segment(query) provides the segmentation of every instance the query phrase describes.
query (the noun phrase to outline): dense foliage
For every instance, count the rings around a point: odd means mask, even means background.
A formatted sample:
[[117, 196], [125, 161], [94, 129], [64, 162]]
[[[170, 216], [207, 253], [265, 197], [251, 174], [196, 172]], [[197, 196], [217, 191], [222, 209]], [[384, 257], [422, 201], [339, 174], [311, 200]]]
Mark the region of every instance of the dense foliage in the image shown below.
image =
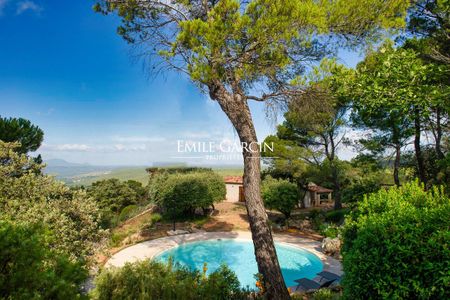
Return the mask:
[[0, 140], [4, 142], [17, 142], [21, 144], [15, 150], [23, 154], [33, 151], [37, 150], [43, 141], [44, 133], [38, 126], [34, 125], [28, 120], [21, 118], [2, 118], [0, 115]]
[[292, 211], [299, 203], [299, 193], [296, 184], [292, 183], [287, 180], [283, 179], [274, 179], [269, 176], [262, 183], [262, 187], [261, 191], [264, 202], [266, 208], [278, 210], [280, 212], [287, 218], [289, 218]]
[[170, 262], [167, 264], [150, 260], [146, 260], [131, 264], [127, 264], [121, 268], [104, 269], [97, 278], [95, 283], [96, 287], [92, 294], [93, 298], [98, 300], [133, 299], [159, 299], [163, 300], [182, 299], [224, 299], [246, 299], [245, 294], [241, 291], [239, 282], [235, 274], [225, 266], [222, 266], [217, 270], [208, 275], [203, 272], [203, 274], [198, 271], [192, 271], [180, 266], [174, 265]]
[[88, 197], [83, 190], [71, 190], [62, 183], [55, 181], [53, 177], [41, 175], [40, 170], [44, 167], [25, 155], [15, 152], [17, 145], [0, 142], [0, 219], [12, 221], [17, 224], [42, 224], [54, 233], [58, 238], [53, 241], [51, 246], [54, 250], [68, 255], [73, 259], [82, 259], [92, 254], [97, 244], [103, 236], [103, 232], [98, 228], [99, 212], [98, 207], [92, 199]]
[[169, 167], [165, 168], [161, 167], [157, 167], [147, 168], [146, 171], [150, 174], [149, 182], [146, 188], [147, 188], [148, 199], [151, 201], [156, 203], [161, 201], [161, 195], [162, 189], [160, 188], [164, 183], [167, 179], [169, 175], [178, 174], [184, 174], [202, 172], [208, 172], [214, 174], [211, 168], [193, 167], [188, 167], [182, 166], [180, 167]]
[[[432, 146], [428, 146], [422, 148], [422, 153], [424, 164], [424, 170], [425, 174], [428, 179], [428, 186], [439, 185], [444, 185], [450, 188], [450, 152], [446, 149], [444, 149], [448, 147], [443, 147], [446, 156], [440, 158]], [[406, 151], [402, 157], [401, 167], [406, 168], [409, 179], [414, 178], [418, 176], [418, 172], [415, 154], [411, 151]]]
[[417, 0], [410, 10], [407, 30], [408, 28], [410, 34], [420, 37], [417, 41], [422, 53], [422, 56], [427, 60], [443, 64], [450, 65], [450, 36], [448, 33], [448, 28], [450, 28], [450, 20], [449, 16], [450, 10], [450, 2], [445, 0]]
[[343, 191], [343, 201], [348, 204], [352, 204], [357, 202], [363, 199], [365, 195], [378, 191], [380, 188], [380, 183], [379, 179], [372, 175], [370, 175], [366, 178], [357, 179], [353, 182]]
[[[215, 1], [187, 0], [161, 1], [116, 1], [98, 0], [94, 7], [96, 11], [106, 14], [116, 12], [122, 22], [117, 32], [128, 42], [138, 45], [137, 49], [147, 61], [156, 62], [153, 69], [156, 73], [164, 67], [171, 68], [184, 73], [218, 103], [237, 131], [240, 141], [249, 145], [258, 141], [249, 106], [250, 100], [265, 101], [287, 100], [296, 95], [302, 94], [304, 87], [291, 84], [310, 62], [317, 61], [333, 50], [337, 42], [347, 46], [354, 46], [366, 42], [376, 41], [383, 30], [403, 27], [405, 23], [405, 13], [411, 2], [406, 0], [383, 1], [379, 0], [354, 1], [253, 0], [249, 1], [227, 0]], [[255, 241], [255, 250], [259, 269], [264, 279], [263, 283], [269, 298], [285, 299], [289, 297], [281, 274], [260, 191], [260, 169], [258, 149], [243, 149], [244, 168], [251, 171], [244, 173], [244, 188], [247, 210], [253, 236], [259, 236]], [[153, 59], [153, 55], [159, 55], [162, 59]]]
[[184, 215], [192, 215], [196, 209], [200, 208], [204, 210], [212, 206], [216, 203], [225, 199], [225, 184], [221, 176], [213, 172], [195, 172], [182, 174], [178, 173], [167, 175], [159, 188], [159, 197], [156, 203], [161, 206], [165, 215], [174, 218]]
[[60, 238], [49, 231], [38, 225], [23, 225], [15, 224], [10, 222], [0, 221], [0, 299], [74, 299], [87, 298], [81, 295], [80, 290], [81, 285], [87, 277], [87, 271], [83, 268], [81, 263], [71, 261], [68, 256], [54, 251], [51, 246], [54, 241]]
[[122, 220], [130, 211], [129, 206], [144, 202], [146, 193], [141, 183], [133, 180], [123, 182], [114, 178], [112, 179], [102, 180], [93, 183], [87, 190], [87, 194], [95, 200], [101, 210], [102, 214], [101, 225], [105, 228], [109, 228], [115, 226], [119, 220], [121, 213], [124, 209], [129, 211], [122, 214]]
[[394, 48], [392, 44], [386, 43], [377, 51], [370, 52], [358, 66], [354, 77], [351, 78], [344, 94], [353, 98], [353, 106], [354, 110], [352, 116], [354, 126], [372, 130], [368, 136], [360, 140], [364, 147], [373, 152], [388, 155], [387, 151], [391, 150], [395, 152], [394, 169], [394, 179], [396, 184], [400, 185], [399, 174], [401, 149], [410, 143], [414, 138], [414, 150], [418, 177], [422, 183], [427, 184], [427, 179], [421, 139], [425, 130], [433, 134], [437, 155], [443, 157], [441, 146], [446, 117], [450, 111], [450, 107], [447, 100], [449, 95], [448, 81], [449, 67], [434, 64], [423, 61], [418, 53], [412, 49], [398, 47]]
[[345, 276], [343, 281], [345, 294], [351, 299], [448, 299], [450, 295], [448, 288], [450, 277], [448, 271], [450, 267], [450, 251], [448, 247], [450, 240], [449, 230], [450, 224], [450, 200], [438, 187], [430, 191], [424, 191], [422, 186], [417, 183], [409, 183], [401, 187], [382, 190], [367, 197], [358, 205], [358, 209], [346, 221], [343, 234], [344, 241], [343, 260]]

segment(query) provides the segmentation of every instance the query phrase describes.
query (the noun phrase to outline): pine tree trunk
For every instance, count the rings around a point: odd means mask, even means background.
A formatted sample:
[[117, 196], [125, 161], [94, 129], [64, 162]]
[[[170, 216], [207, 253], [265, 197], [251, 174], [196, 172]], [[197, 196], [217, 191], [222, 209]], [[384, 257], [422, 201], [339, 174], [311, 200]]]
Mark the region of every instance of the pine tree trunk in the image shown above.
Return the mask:
[[243, 95], [229, 93], [223, 86], [217, 84], [209, 86], [211, 98], [217, 101], [232, 123], [238, 134], [241, 142], [248, 147], [243, 149], [244, 169], [244, 193], [246, 205], [259, 273], [262, 275], [263, 279], [262, 283], [265, 289], [265, 296], [269, 299], [291, 299], [285, 285], [281, 272], [271, 231], [268, 221], [268, 217], [263, 204], [260, 191], [260, 155], [259, 148], [256, 146], [257, 140], [256, 134], [247, 101]]
[[298, 202], [300, 208], [305, 208], [304, 197], [305, 197], [304, 192], [305, 191], [304, 187], [304, 183], [297, 179], [296, 182], [299, 197]]
[[427, 180], [425, 170], [425, 166], [420, 143], [421, 139], [420, 134], [421, 136], [421, 131], [420, 116], [419, 111], [416, 107], [415, 111], [414, 126], [415, 130], [414, 139], [414, 142], [415, 154], [417, 162], [418, 173], [420, 182], [422, 182], [426, 187]]
[[333, 132], [329, 132], [329, 138], [331, 151], [329, 151], [327, 145], [325, 150], [326, 152], [327, 157], [331, 164], [332, 170], [332, 175], [334, 198], [334, 209], [337, 210], [342, 208], [341, 197], [341, 189], [338, 171], [338, 167], [336, 164], [336, 158], [335, 154], [336, 152], [336, 148], [334, 140], [334, 136]]
[[342, 208], [341, 195], [340, 181], [339, 180], [336, 168], [336, 166], [333, 166], [333, 177], [334, 195], [334, 209], [337, 210]]
[[436, 115], [436, 134], [435, 149], [438, 159], [442, 159], [445, 157], [442, 151], [441, 145], [442, 137], [442, 133], [441, 116], [441, 112], [440, 108], [437, 108]]
[[394, 182], [396, 186], [400, 186], [399, 173], [400, 164], [401, 152], [401, 148], [399, 144], [397, 144], [396, 147], [395, 159], [394, 164]]

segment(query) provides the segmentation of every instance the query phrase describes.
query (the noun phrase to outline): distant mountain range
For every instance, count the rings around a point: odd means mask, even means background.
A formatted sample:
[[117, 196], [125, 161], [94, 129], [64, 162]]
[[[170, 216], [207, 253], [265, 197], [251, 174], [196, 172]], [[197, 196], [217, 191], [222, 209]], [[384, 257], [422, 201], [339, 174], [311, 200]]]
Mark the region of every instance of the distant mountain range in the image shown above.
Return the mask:
[[86, 163], [86, 164], [77, 163], [69, 162], [65, 160], [61, 159], [48, 159], [50, 160], [45, 160], [44, 163], [51, 167], [64, 167], [83, 166], [91, 166], [91, 165]]
[[[53, 176], [69, 185], [89, 185], [98, 180], [114, 178], [122, 180], [136, 180], [147, 185], [149, 177], [145, 169], [150, 166], [98, 166], [87, 164], [69, 162], [62, 159], [50, 159], [43, 162], [47, 165], [44, 171], [45, 173]], [[241, 166], [210, 166], [206, 165], [203, 167], [210, 167], [223, 176], [232, 175], [238, 175], [242, 176], [243, 171]], [[177, 164], [166, 162], [158, 162], [153, 164], [153, 166], [159, 167], [188, 166], [185, 164]]]
[[107, 166], [95, 166], [87, 164], [74, 163], [70, 162], [60, 159], [52, 159], [44, 161], [46, 165], [44, 171], [45, 173], [54, 176], [58, 179], [63, 181], [69, 184], [74, 182], [80, 177], [97, 176], [103, 174], [107, 174], [117, 167]]

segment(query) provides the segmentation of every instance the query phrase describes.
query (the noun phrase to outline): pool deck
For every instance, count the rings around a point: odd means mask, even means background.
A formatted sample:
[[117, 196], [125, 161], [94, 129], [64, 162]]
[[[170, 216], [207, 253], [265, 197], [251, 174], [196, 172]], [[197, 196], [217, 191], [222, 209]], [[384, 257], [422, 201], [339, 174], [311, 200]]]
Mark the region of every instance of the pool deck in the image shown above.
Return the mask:
[[[191, 242], [215, 239], [226, 239], [251, 240], [251, 233], [244, 231], [237, 231], [233, 232], [202, 232], [165, 237], [136, 244], [122, 250], [113, 255], [105, 264], [106, 268], [111, 266], [120, 267], [124, 265], [128, 262], [133, 262], [155, 257], [162, 252], [182, 244]], [[321, 250], [321, 246], [320, 242], [304, 238], [295, 237], [290, 235], [274, 234], [274, 240], [279, 243], [284, 243], [295, 247], [304, 249], [311, 252], [320, 258], [324, 267], [323, 271], [328, 271], [339, 275], [343, 275], [341, 263], [337, 260], [324, 254]]]

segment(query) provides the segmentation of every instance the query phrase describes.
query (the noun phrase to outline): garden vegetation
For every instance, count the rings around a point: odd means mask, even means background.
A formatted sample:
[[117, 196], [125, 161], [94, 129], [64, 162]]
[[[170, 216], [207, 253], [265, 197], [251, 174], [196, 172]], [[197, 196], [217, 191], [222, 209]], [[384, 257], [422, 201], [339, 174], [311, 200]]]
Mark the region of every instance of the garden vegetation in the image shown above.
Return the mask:
[[0, 275], [0, 297], [10, 299], [71, 299], [82, 298], [81, 283], [87, 278], [88, 262], [105, 236], [105, 232], [99, 228], [100, 213], [96, 203], [81, 190], [71, 190], [62, 183], [56, 181], [50, 176], [42, 175], [42, 166], [33, 159], [16, 151], [20, 145], [16, 143], [5, 143], [0, 141], [0, 266], [2, 271]]
[[450, 283], [450, 251], [449, 247], [450, 241], [450, 199], [444, 194], [443, 190], [436, 187], [428, 191], [424, 191], [423, 185], [413, 182], [400, 187], [395, 187], [388, 190], [383, 190], [365, 197], [346, 221], [343, 232], [344, 247], [343, 252], [343, 260], [345, 276], [343, 282], [345, 295], [350, 299], [448, 299], [450, 295], [448, 287]]
[[214, 204], [225, 199], [226, 193], [225, 184], [221, 176], [211, 171], [193, 171], [195, 172], [185, 173], [161, 174], [163, 180], [159, 179], [154, 179], [160, 184], [157, 189], [155, 203], [160, 206], [165, 216], [174, 221], [183, 216], [193, 216], [198, 208], [205, 214], [210, 208], [214, 209]]
[[206, 264], [203, 271], [190, 270], [179, 265], [175, 265], [170, 261], [166, 264], [160, 262], [149, 260], [138, 262], [137, 263], [127, 264], [121, 268], [104, 269], [97, 278], [95, 283], [96, 287], [92, 294], [92, 298], [98, 300], [143, 299], [167, 300], [178, 299], [195, 300], [199, 299], [216, 300], [248, 299], [245, 291], [241, 290], [239, 282], [235, 274], [224, 265], [207, 275], [206, 272], [207, 268]]

